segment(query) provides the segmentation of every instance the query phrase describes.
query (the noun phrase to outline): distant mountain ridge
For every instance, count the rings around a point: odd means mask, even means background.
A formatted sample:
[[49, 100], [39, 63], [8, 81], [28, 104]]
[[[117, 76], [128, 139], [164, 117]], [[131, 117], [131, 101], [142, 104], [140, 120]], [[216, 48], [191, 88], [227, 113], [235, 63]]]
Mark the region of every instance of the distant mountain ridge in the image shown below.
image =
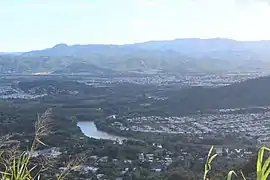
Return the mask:
[[[51, 48], [27, 52], [19, 54], [14, 57], [7, 57], [5, 54], [0, 56], [0, 72], [33, 72], [37, 71], [64, 72], [74, 73], [81, 72], [87, 73], [88, 69], [85, 67], [89, 67], [93, 73], [93, 67], [100, 68], [97, 73], [105, 74], [109, 71], [134, 71], [147, 72], [151, 71], [160, 72], [171, 72], [175, 73], [184, 72], [200, 72], [250, 70], [264, 69], [270, 66], [270, 41], [238, 41], [227, 39], [216, 38], [210, 39], [204, 39], [188, 38], [186, 39], [180, 39], [161, 41], [152, 41], [141, 43], [118, 45], [92, 44], [86, 45], [74, 45], [58, 44]], [[77, 66], [76, 63], [84, 63], [85, 66]]]
[[67, 50], [72, 50], [72, 52], [79, 52], [83, 54], [84, 51], [97, 52], [112, 49], [110, 50], [116, 49], [125, 50], [130, 52], [135, 51], [139, 49], [159, 51], [173, 51], [178, 52], [183, 54], [198, 53], [205, 53], [221, 51], [226, 51], [224, 52], [233, 51], [264, 51], [270, 49], [270, 40], [254, 41], [238, 41], [230, 39], [215, 38], [209, 39], [189, 38], [180, 39], [159, 41], [151, 41], [139, 43], [119, 45], [105, 44], [96, 44], [80, 45], [76, 45], [58, 44], [51, 48], [46, 49], [37, 51], [32, 51], [24, 53], [25, 56], [30, 54], [35, 55], [35, 53], [54, 53], [58, 52], [58, 53], [62, 52], [61, 56], [62, 55], [67, 55]]
[[256, 41], [238, 41], [230, 39], [216, 38], [207, 39], [191, 38], [186, 38], [184, 39], [167, 40], [163, 41], [151, 41], [142, 43], [138, 43], [134, 44], [135, 46], [148, 49], [168, 49], [173, 50], [184, 53], [187, 52], [201, 52], [222, 51], [228, 51], [233, 50], [237, 51], [242, 50], [262, 50], [269, 49], [270, 47], [270, 40]]

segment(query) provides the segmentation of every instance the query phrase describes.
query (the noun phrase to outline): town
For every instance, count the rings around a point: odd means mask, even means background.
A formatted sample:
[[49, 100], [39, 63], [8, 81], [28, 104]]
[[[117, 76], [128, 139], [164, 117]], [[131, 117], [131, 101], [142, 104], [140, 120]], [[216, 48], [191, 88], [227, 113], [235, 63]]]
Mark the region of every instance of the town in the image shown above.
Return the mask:
[[[105, 77], [81, 76], [68, 76], [67, 79], [72, 79], [90, 86], [101, 87], [108, 87], [112, 84], [122, 83], [143, 84], [147, 84], [160, 86], [173, 85], [179, 87], [177, 88], [186, 87], [201, 86], [208, 87], [225, 86], [234, 83], [243, 81], [248, 79], [260, 77], [269, 74], [269, 72], [261, 72], [251, 71], [249, 72], [232, 72], [215, 74], [213, 73], [198, 74], [194, 73], [184, 74], [168, 74], [146, 75], [148, 74], [135, 75], [129, 74], [125, 76], [111, 77]], [[18, 84], [19, 82], [14, 75], [10, 76], [6, 75], [0, 79], [0, 99], [34, 99], [48, 95], [45, 93], [37, 93], [34, 88], [31, 92], [25, 92], [18, 88], [11, 87], [13, 83], [14, 85], [14, 80]], [[47, 75], [40, 74], [42, 75], [29, 75], [25, 77], [23, 76], [18, 76], [18, 78], [23, 80], [26, 78], [34, 79], [51, 78], [56, 77], [49, 74]], [[78, 93], [74, 91], [69, 94]]]
[[269, 132], [270, 124], [270, 111], [266, 112], [258, 113], [234, 114], [206, 114], [189, 116], [181, 117], [161, 117], [157, 116], [143, 117], [136, 117], [128, 119], [123, 123], [129, 125], [126, 126], [122, 123], [115, 120], [111, 123], [112, 126], [122, 131], [144, 132], [176, 134], [186, 134], [197, 135], [201, 138], [209, 135], [218, 137], [224, 136], [228, 134], [234, 134], [238, 136], [253, 140], [257, 139], [258, 143], [266, 143], [266, 144], [270, 142], [270, 136]]

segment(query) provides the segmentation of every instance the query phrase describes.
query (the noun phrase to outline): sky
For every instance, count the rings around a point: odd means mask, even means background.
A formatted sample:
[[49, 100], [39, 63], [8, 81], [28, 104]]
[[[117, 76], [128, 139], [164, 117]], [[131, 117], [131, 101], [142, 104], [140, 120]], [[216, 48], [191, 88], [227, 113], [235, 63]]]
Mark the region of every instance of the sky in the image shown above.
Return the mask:
[[154, 40], [167, 40], [179, 38], [213, 38], [218, 37], [239, 40], [270, 40], [270, 0], [9, 0], [0, 2], [0, 52], [20, 52], [48, 48], [60, 43], [65, 43], [69, 45], [76, 44], [124, 44]]

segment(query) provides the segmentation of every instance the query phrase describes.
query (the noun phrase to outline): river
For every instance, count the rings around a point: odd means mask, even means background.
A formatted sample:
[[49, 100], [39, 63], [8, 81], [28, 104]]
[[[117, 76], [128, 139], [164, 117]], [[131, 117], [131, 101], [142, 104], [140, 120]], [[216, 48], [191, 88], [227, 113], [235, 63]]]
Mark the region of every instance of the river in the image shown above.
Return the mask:
[[98, 130], [94, 122], [92, 121], [81, 121], [83, 122], [78, 122], [77, 125], [86, 136], [91, 138], [100, 139], [110, 140], [122, 142], [122, 141], [128, 139], [123, 137], [122, 137], [107, 133], [103, 131]]

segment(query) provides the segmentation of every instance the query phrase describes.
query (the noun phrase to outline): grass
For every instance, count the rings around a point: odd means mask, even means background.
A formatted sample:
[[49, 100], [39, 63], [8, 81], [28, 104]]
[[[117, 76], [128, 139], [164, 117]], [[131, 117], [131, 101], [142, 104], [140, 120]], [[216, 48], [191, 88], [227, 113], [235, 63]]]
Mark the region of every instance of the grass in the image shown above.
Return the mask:
[[[266, 151], [270, 152], [270, 148], [266, 147], [261, 147], [258, 152], [257, 158], [256, 171], [256, 180], [268, 180], [270, 177], [270, 156], [263, 162], [265, 151]], [[209, 172], [210, 172], [212, 168], [211, 165], [212, 161], [216, 158], [217, 154], [213, 154], [213, 152], [214, 146], [212, 146], [209, 151], [205, 165], [204, 171], [204, 175], [203, 179], [206, 180], [211, 180], [209, 176]], [[239, 179], [240, 178], [244, 180], [246, 180], [246, 178], [241, 169], [240, 174], [242, 175], [240, 176], [233, 170], [232, 170], [228, 172], [227, 176], [227, 180], [232, 180], [234, 175], [236, 177]]]
[[[17, 147], [10, 148], [3, 150], [1, 150], [0, 155], [0, 180], [30, 180], [37, 179], [37, 180], [41, 179], [41, 173], [46, 171], [50, 168], [48, 166], [48, 162], [38, 166], [32, 163], [32, 154], [40, 145], [47, 146], [42, 142], [42, 138], [43, 138], [51, 134], [50, 128], [51, 126], [51, 108], [41, 115], [37, 115], [37, 120], [35, 124], [35, 133], [34, 138], [29, 151], [20, 152]], [[56, 180], [64, 180], [67, 175], [73, 170], [77, 168], [76, 161], [71, 161], [67, 166], [66, 170], [56, 175]], [[3, 141], [8, 139], [9, 137], [0, 139]]]

